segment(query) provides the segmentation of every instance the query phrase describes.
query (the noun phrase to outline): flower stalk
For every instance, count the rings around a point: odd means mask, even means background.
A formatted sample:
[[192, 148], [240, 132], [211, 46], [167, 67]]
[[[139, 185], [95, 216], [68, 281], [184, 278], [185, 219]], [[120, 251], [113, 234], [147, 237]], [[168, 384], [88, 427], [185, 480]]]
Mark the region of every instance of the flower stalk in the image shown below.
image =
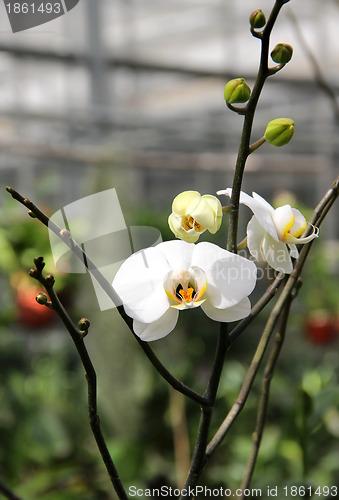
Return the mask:
[[227, 245], [227, 249], [232, 252], [237, 253], [237, 242], [238, 220], [239, 200], [241, 189], [243, 176], [246, 163], [248, 157], [251, 153], [250, 143], [251, 135], [255, 112], [262, 89], [267, 78], [270, 74], [268, 64], [270, 35], [281, 8], [288, 0], [276, 0], [268, 20], [260, 36], [261, 44], [261, 55], [259, 68], [256, 80], [250, 97], [246, 105], [243, 109], [244, 119], [241, 138], [238, 152], [233, 182], [231, 203], [235, 209], [230, 215], [229, 220], [229, 227]]
[[102, 433], [99, 416], [97, 412], [97, 379], [96, 372], [93, 365], [84, 342], [84, 335], [83, 324], [86, 321], [87, 332], [89, 325], [89, 321], [83, 318], [79, 323], [79, 328], [75, 325], [60, 301], [54, 289], [50, 279], [44, 276], [42, 272], [44, 267], [44, 263], [41, 257], [35, 260], [36, 266], [34, 276], [44, 287], [50, 298], [53, 308], [58, 314], [71, 337], [85, 371], [88, 390], [88, 414], [91, 429], [107, 471], [115, 491], [119, 499], [123, 500], [127, 500], [128, 498], [115, 465], [110, 454], [104, 437]]

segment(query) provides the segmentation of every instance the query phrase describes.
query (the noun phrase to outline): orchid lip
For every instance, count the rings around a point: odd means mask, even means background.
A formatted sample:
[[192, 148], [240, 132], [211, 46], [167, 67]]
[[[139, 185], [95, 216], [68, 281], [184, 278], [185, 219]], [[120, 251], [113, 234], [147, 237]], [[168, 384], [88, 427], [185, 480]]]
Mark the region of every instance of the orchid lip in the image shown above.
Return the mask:
[[186, 270], [174, 271], [170, 271], [167, 275], [164, 281], [164, 290], [171, 303], [170, 307], [182, 309], [198, 307], [206, 300], [202, 298], [207, 288], [207, 281], [205, 273], [203, 270], [195, 266], [194, 266]]
[[309, 236], [305, 237], [296, 237], [291, 234], [288, 234], [285, 239], [284, 242], [290, 244], [305, 244], [311, 241], [317, 237], [319, 236], [319, 228], [310, 224], [309, 224], [313, 229], [311, 234]]

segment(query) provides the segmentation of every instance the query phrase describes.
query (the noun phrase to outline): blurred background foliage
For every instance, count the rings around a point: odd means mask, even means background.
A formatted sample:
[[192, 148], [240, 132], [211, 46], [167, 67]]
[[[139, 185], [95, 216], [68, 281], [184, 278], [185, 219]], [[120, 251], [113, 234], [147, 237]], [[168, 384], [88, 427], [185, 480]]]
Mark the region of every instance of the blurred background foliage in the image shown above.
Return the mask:
[[[43, 318], [41, 324], [27, 322], [19, 315], [14, 295], [2, 309], [0, 336], [1, 396], [0, 429], [0, 476], [24, 498], [97, 500], [112, 498], [111, 486], [98, 454], [87, 420], [86, 386], [83, 371], [67, 333], [55, 316]], [[327, 305], [333, 322], [332, 334], [323, 325], [317, 333], [308, 329], [308, 315], [314, 312], [312, 293], [314, 286], [339, 292], [331, 265], [325, 266], [323, 242], [317, 241], [305, 271], [304, 284], [294, 302], [286, 340], [273, 382], [267, 423], [252, 486], [266, 490], [268, 484], [281, 487], [291, 484], [336, 485], [339, 479], [338, 469], [339, 405], [338, 381], [339, 367], [337, 312], [330, 303], [317, 301], [323, 313]], [[125, 484], [143, 487], [162, 484], [175, 485], [182, 482], [194, 441], [199, 415], [198, 407], [173, 391], [159, 378], [115, 310], [99, 312], [89, 278], [81, 276], [81, 286], [71, 283], [71, 297], [67, 294], [67, 304], [74, 319], [86, 313], [92, 323], [86, 342], [98, 372], [99, 410], [108, 444]], [[176, 376], [200, 391], [204, 390], [214, 353], [217, 329], [199, 309], [182, 313], [176, 332], [153, 345], [159, 357]], [[250, 447], [250, 436], [253, 431], [261, 383], [261, 370], [244, 410], [206, 469], [201, 481], [206, 486], [235, 488], [239, 486]], [[212, 430], [216, 430], [238, 395], [270, 306], [235, 343], [228, 353], [220, 386]], [[151, 225], [158, 228], [165, 239], [171, 238], [165, 213], [153, 214], [146, 205], [132, 214], [135, 225]], [[23, 254], [44, 250], [48, 230], [44, 229], [37, 239], [26, 238], [18, 244]], [[264, 275], [252, 297], [252, 303], [257, 299], [271, 280]], [[38, 223], [34, 220], [25, 220], [24, 226], [31, 229]]]
[[[224, 108], [223, 89], [229, 79], [244, 76], [252, 87], [257, 69], [259, 44], [249, 33], [249, 13], [260, 7], [268, 15], [273, 1], [177, 0], [162, 3], [154, 0], [82, 0], [68, 14], [42, 26], [13, 35], [2, 2], [0, 24], [0, 186], [10, 185], [31, 199], [49, 215], [71, 203], [105, 189], [116, 188], [127, 226], [145, 225], [158, 228], [164, 240], [172, 238], [167, 225], [171, 201], [181, 190], [192, 189], [211, 194], [231, 185], [242, 119]], [[2, 191], [0, 214], [0, 479], [26, 500], [102, 500], [115, 498], [97, 451], [87, 418], [86, 381], [70, 340], [56, 314], [34, 302], [39, 289], [27, 275], [35, 257], [44, 255], [47, 270], [56, 276], [56, 288], [75, 321], [86, 315], [92, 324], [86, 342], [98, 374], [99, 407], [104, 433], [125, 485], [182, 484], [196, 432], [200, 409], [169, 389], [152, 368], [115, 310], [100, 311], [90, 278], [85, 275], [62, 274], [54, 267], [47, 231]], [[318, 485], [339, 485], [339, 365], [338, 342], [339, 287], [338, 202], [323, 225], [303, 272], [303, 286], [293, 304], [287, 336], [272, 385], [268, 419], [252, 486], [262, 488], [309, 482]], [[283, 8], [272, 36], [272, 44], [286, 42], [294, 46], [293, 58], [286, 68], [266, 84], [253, 127], [253, 141], [262, 136], [268, 121], [279, 116], [290, 116], [296, 123], [295, 135], [287, 148], [270, 148], [266, 143], [249, 158], [243, 189], [258, 192], [273, 204], [290, 203], [308, 216], [339, 171], [338, 108], [319, 85], [319, 74], [328, 82], [337, 98], [339, 85], [338, 2], [333, 0], [299, 2], [292, 0]], [[213, 358], [217, 331], [200, 310], [183, 312], [175, 332], [153, 345], [162, 361], [176, 376], [203, 392]], [[243, 412], [211, 461], [200, 484], [238, 488], [250, 447], [261, 383], [262, 369]], [[271, 305], [236, 342], [227, 356], [211, 430], [215, 431], [236, 398]], [[274, 275], [260, 265], [260, 281], [250, 300], [255, 303]], [[251, 211], [242, 206], [238, 239], [243, 239]], [[225, 245], [226, 217], [216, 239], [205, 233], [203, 239]]]

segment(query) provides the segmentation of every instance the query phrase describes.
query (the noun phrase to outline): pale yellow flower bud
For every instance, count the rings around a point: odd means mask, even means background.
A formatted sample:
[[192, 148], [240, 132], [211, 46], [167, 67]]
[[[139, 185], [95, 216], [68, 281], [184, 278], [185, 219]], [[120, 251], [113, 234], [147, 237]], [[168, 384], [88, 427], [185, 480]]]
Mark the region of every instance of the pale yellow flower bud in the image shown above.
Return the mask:
[[205, 195], [201, 196], [197, 191], [185, 191], [176, 196], [172, 205], [172, 212], [168, 220], [170, 228], [177, 238], [190, 242], [196, 242], [201, 234], [207, 230], [212, 234], [216, 233], [220, 227], [222, 219], [222, 207], [220, 202], [215, 196], [209, 195]]

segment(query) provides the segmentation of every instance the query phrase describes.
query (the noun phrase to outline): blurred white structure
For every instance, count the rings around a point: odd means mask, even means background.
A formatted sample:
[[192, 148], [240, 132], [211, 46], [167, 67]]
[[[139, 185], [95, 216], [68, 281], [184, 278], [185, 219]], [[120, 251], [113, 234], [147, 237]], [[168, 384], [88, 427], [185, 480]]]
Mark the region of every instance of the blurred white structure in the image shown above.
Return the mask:
[[[130, 168], [135, 198], [163, 204], [178, 192], [179, 181], [176, 172], [180, 169], [180, 186], [214, 191], [230, 183], [243, 119], [226, 109], [223, 99], [223, 88], [228, 79], [244, 75], [251, 85], [255, 77], [259, 60], [260, 42], [250, 35], [248, 18], [252, 10], [260, 7], [268, 16], [274, 0], [240, 2], [235, 0], [80, 0], [79, 4], [67, 14], [47, 24], [15, 34], [11, 32], [4, 5], [0, 4], [0, 174], [2, 184], [10, 183], [32, 195], [38, 190], [57, 206], [95, 190], [98, 186], [89, 187], [89, 182], [96, 176], [95, 171], [112, 162]], [[246, 189], [259, 189], [264, 196], [275, 188], [292, 189], [312, 206], [335, 175], [338, 150], [338, 130], [331, 100], [317, 84], [312, 61], [305, 51], [305, 43], [311, 51], [324, 77], [337, 94], [339, 83], [339, 42], [337, 33], [339, 3], [334, 0], [300, 2], [292, 0], [283, 7], [272, 35], [272, 47], [279, 42], [289, 42], [294, 48], [293, 60], [279, 73], [266, 82], [254, 126], [253, 139], [262, 137], [267, 121], [279, 116], [288, 116], [296, 120], [296, 134], [289, 146], [278, 151], [265, 144], [249, 161]], [[105, 167], [106, 187], [116, 187], [116, 180]]]

